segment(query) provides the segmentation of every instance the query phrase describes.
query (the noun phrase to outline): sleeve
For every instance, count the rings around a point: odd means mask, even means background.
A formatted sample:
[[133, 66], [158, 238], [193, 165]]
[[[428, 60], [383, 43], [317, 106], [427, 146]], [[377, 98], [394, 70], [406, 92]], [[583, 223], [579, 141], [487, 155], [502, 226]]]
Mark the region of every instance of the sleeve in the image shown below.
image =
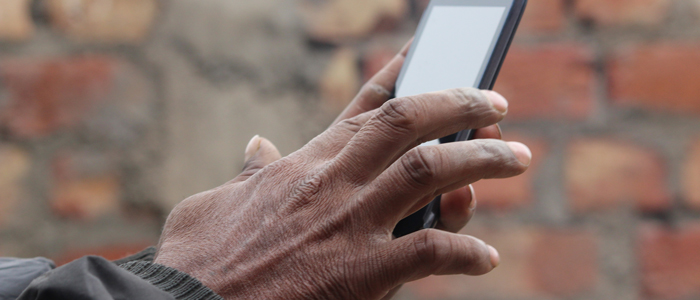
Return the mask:
[[55, 264], [51, 260], [41, 257], [29, 259], [10, 258], [2, 257], [0, 260], [0, 299], [16, 299], [22, 292], [34, 279], [55, 268]]
[[65, 299], [86, 300], [102, 299], [106, 300], [117, 299], [130, 299], [139, 300], [143, 299], [164, 300], [168, 299], [187, 300], [215, 300], [223, 299], [191, 276], [168, 267], [144, 261], [132, 261], [119, 266], [103, 258], [95, 256], [86, 256], [49, 272], [34, 280], [18, 299], [23, 300]]

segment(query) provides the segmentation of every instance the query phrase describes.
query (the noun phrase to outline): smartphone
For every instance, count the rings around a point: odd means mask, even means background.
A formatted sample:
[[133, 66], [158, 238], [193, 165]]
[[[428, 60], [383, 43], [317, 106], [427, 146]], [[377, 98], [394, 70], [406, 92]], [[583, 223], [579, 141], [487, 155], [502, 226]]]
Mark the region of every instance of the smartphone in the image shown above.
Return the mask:
[[[402, 97], [460, 87], [472, 87], [482, 89], [492, 89], [514, 35], [526, 6], [528, 0], [432, 0], [427, 7], [418, 26], [414, 41], [409, 51], [395, 86], [395, 97]], [[422, 229], [435, 227], [440, 217], [440, 195], [428, 205], [398, 223], [393, 232], [397, 238]], [[423, 144], [430, 145], [469, 140], [473, 134], [473, 130], [466, 130]]]

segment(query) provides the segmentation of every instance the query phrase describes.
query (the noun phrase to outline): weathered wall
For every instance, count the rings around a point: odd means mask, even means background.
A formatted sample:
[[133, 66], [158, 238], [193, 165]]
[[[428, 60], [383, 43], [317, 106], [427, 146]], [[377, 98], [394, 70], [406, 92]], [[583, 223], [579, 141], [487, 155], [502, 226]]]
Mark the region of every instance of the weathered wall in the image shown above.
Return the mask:
[[[377, 71], [411, 36], [426, 0], [267, 0], [245, 1], [209, 0], [0, 0], [0, 256], [45, 256], [64, 262], [90, 252], [114, 258], [154, 243], [167, 212], [184, 197], [228, 181], [241, 168], [245, 143], [256, 133], [273, 140], [286, 155], [323, 130], [367, 78]], [[404, 299], [689, 299], [700, 296], [700, 41], [700, 0], [532, 0], [496, 87], [511, 101], [510, 112], [503, 126], [507, 138], [530, 144], [535, 156], [531, 171], [518, 178], [477, 183], [479, 213], [464, 232], [479, 236], [501, 250], [502, 266], [484, 277], [435, 277], [408, 284], [398, 297]]]

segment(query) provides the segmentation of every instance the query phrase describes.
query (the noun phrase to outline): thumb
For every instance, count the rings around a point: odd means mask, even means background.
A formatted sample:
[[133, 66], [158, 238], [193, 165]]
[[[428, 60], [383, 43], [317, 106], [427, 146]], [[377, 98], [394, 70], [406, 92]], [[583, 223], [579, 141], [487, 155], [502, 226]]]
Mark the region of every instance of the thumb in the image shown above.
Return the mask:
[[280, 159], [281, 155], [280, 153], [273, 143], [266, 139], [256, 135], [251, 139], [246, 148], [245, 153], [245, 162], [242, 173], [233, 180], [236, 182], [244, 181], [268, 165]]

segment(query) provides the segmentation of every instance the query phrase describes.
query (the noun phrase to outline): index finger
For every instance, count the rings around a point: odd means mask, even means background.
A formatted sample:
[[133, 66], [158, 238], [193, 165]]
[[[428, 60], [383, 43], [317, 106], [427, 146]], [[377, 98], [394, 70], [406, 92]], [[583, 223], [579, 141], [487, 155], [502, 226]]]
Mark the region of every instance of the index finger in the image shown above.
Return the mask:
[[365, 84], [355, 98], [336, 119], [331, 126], [332, 126], [346, 119], [351, 118], [360, 114], [377, 108], [392, 97], [395, 84], [406, 57], [408, 51], [413, 40], [411, 38], [397, 55]]

